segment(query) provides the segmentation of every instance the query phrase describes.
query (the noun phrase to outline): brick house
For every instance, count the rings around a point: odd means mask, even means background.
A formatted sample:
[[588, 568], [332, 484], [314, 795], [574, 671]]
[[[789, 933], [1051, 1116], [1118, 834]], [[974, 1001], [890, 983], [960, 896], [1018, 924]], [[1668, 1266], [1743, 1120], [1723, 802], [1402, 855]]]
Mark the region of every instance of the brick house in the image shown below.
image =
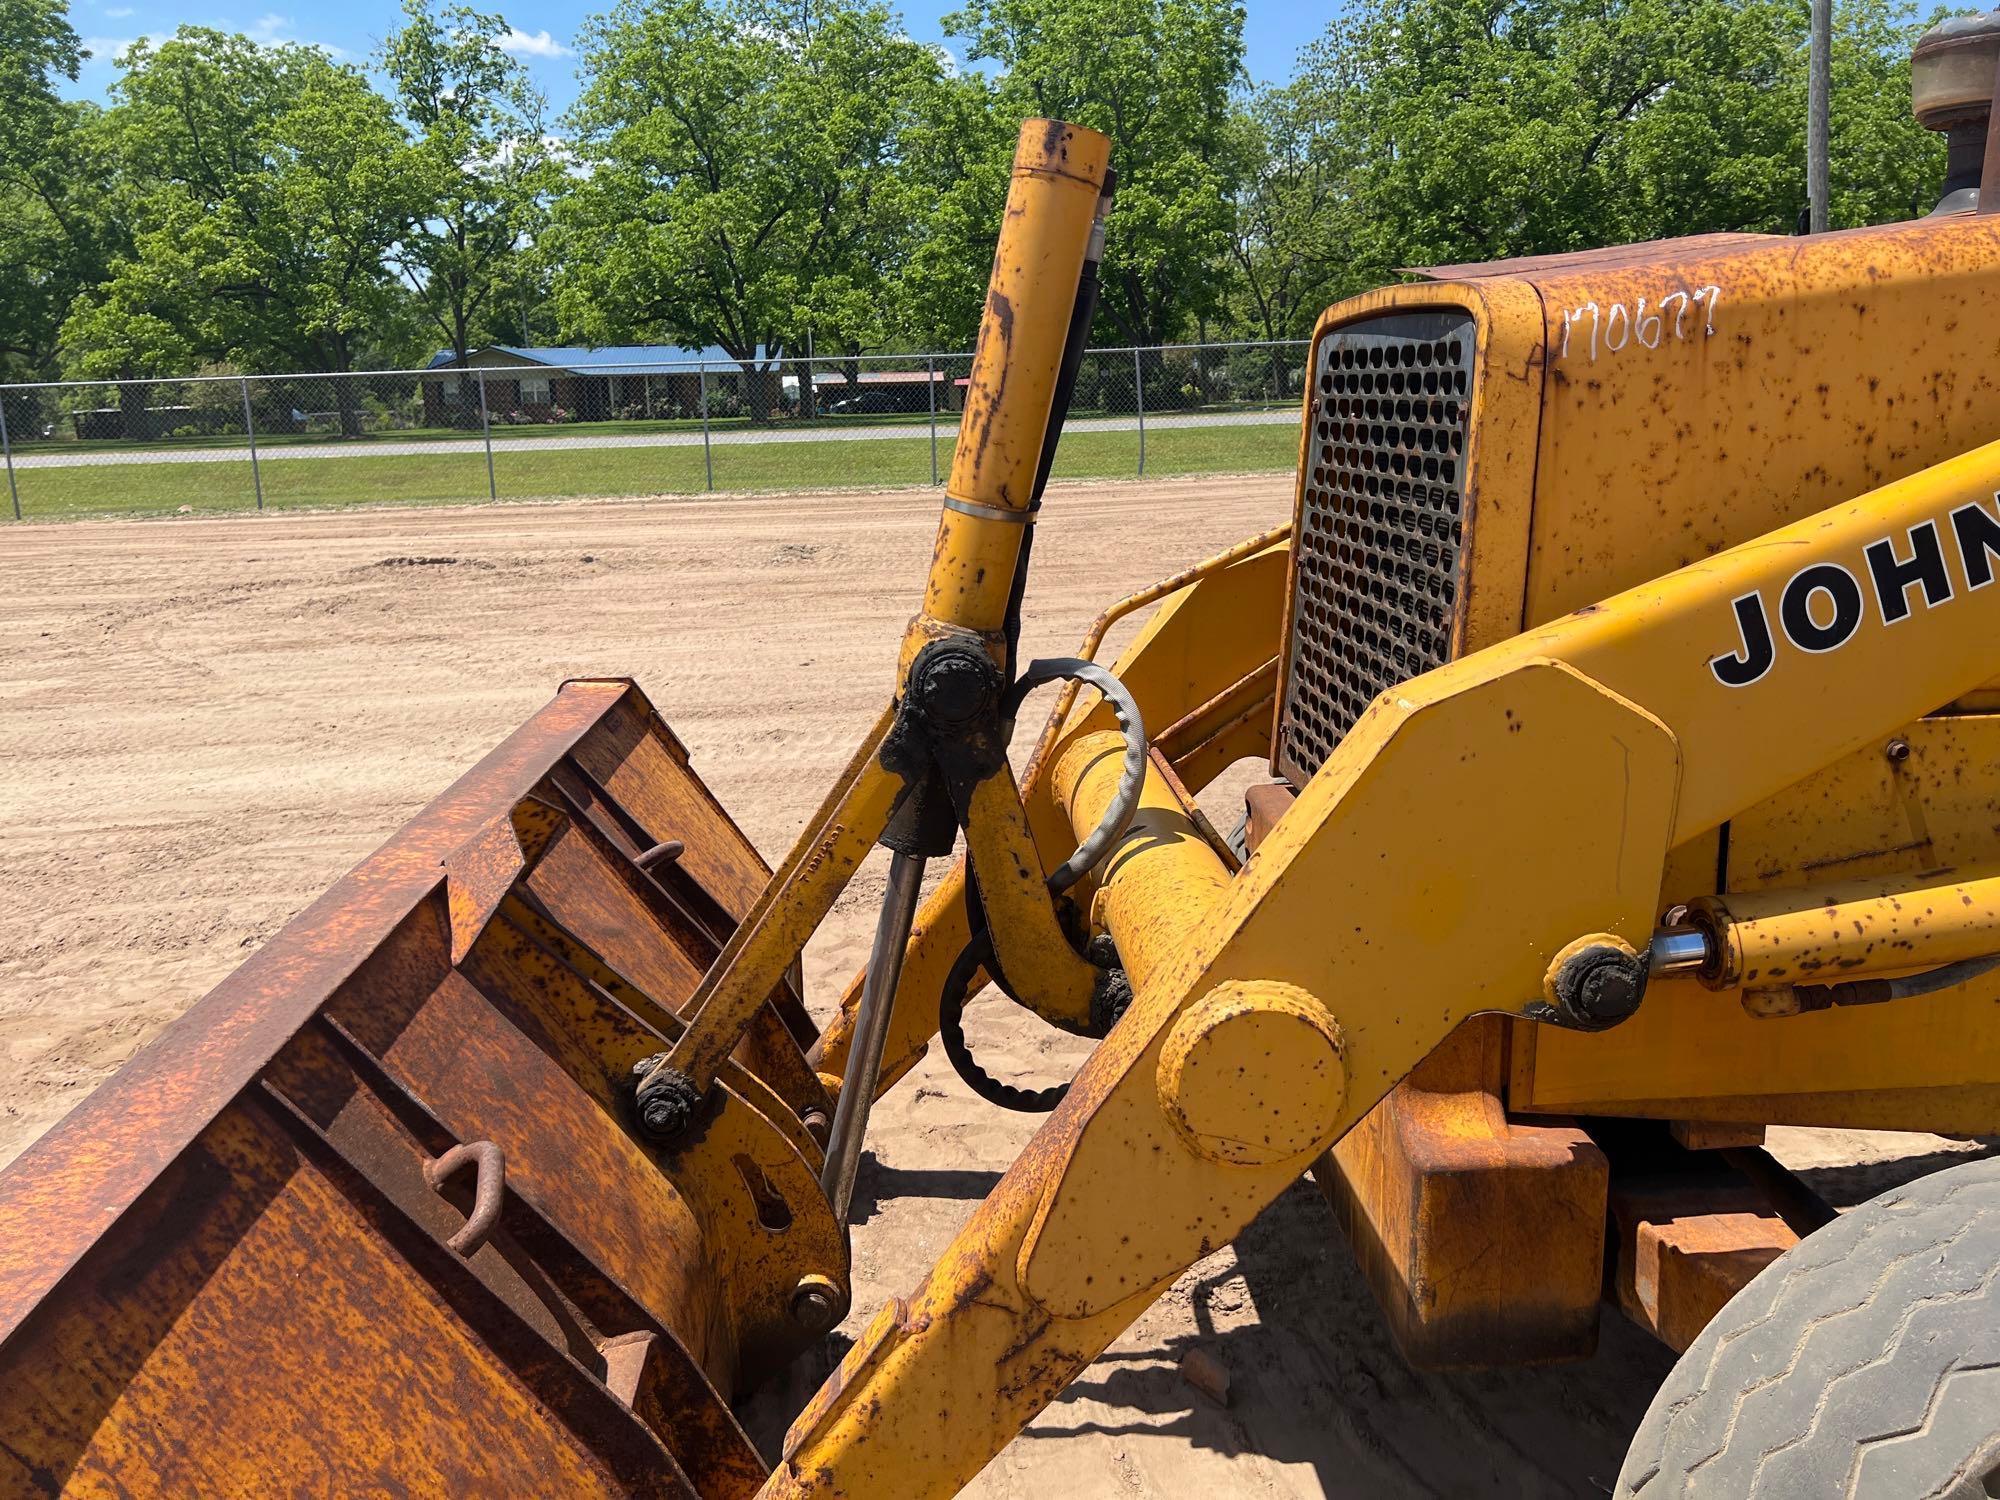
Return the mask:
[[528, 347], [492, 345], [473, 350], [462, 360], [445, 350], [435, 355], [423, 372], [422, 387], [425, 426], [480, 426], [480, 387], [483, 382], [487, 410], [494, 424], [699, 416], [704, 364], [712, 409], [724, 397], [740, 410], [745, 380], [740, 365], [722, 349], [687, 350], [670, 346]]
[[[479, 391], [483, 381], [487, 409], [494, 424], [699, 417], [704, 366], [711, 415], [742, 415], [749, 404], [749, 384], [740, 364], [717, 346], [695, 351], [670, 346], [526, 347], [491, 345], [470, 352], [463, 361], [441, 350], [422, 373], [423, 425], [477, 428], [480, 424]], [[943, 369], [854, 370], [854, 361], [831, 359], [814, 366], [813, 383], [818, 414], [923, 413], [934, 399], [938, 410], [954, 410], [963, 400]], [[769, 414], [798, 413], [800, 393], [797, 365], [760, 378]]]

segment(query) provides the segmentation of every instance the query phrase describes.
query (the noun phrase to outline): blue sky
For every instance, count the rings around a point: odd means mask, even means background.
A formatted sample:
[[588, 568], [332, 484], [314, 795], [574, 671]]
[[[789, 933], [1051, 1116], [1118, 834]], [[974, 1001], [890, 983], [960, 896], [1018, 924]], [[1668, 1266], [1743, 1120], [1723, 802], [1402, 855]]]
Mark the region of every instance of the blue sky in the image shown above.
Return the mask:
[[[401, 17], [400, 0], [260, 0], [239, 10], [212, 10], [212, 0], [71, 0], [71, 22], [94, 54], [73, 92], [100, 98], [114, 75], [112, 59], [121, 48], [139, 36], [163, 37], [184, 23], [242, 32], [260, 41], [310, 41], [363, 64]], [[579, 19], [598, 4], [565, 5], [539, 0], [474, 0], [480, 9], [498, 9], [511, 25], [513, 48], [525, 58], [557, 114], [576, 96], [575, 58], [569, 51]], [[1248, 71], [1258, 81], [1279, 81], [1289, 75], [1298, 49], [1315, 38], [1337, 11], [1332, 3], [1301, 5], [1272, 0], [1248, 0], [1245, 34]], [[908, 0], [899, 6], [914, 37], [952, 46], [939, 29], [938, 17], [959, 7], [957, 0]]]

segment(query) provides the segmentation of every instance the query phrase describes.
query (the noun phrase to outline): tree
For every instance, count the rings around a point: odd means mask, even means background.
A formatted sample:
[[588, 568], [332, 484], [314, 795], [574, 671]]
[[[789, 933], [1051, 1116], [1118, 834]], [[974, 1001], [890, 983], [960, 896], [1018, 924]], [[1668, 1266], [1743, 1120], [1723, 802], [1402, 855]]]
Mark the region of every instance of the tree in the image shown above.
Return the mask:
[[586, 87], [573, 115], [578, 175], [557, 204], [549, 240], [557, 306], [565, 325], [596, 341], [647, 336], [723, 348], [744, 370], [759, 418], [775, 407], [774, 358], [805, 343], [856, 352], [884, 338], [894, 323], [886, 295], [920, 208], [901, 150], [942, 80], [937, 53], [906, 38], [889, 12], [876, 5], [829, 0], [803, 7], [752, 0], [622, 0], [616, 10], [584, 30]]
[[545, 102], [520, 63], [498, 45], [508, 28], [503, 18], [454, 4], [440, 10], [432, 0], [405, 0], [406, 23], [383, 44], [381, 62], [395, 89], [396, 103], [417, 140], [427, 206], [394, 253], [422, 313], [461, 359], [473, 344], [475, 331], [505, 330], [526, 340], [524, 284], [531, 273], [531, 244], [545, 218], [546, 199], [562, 178], [545, 138]]
[[1936, 12], [1923, 15], [1891, 0], [1853, 0], [1839, 11], [1831, 59], [1833, 92], [1830, 103], [1830, 222], [1837, 227], [1869, 224], [1928, 213], [1935, 206], [1945, 171], [1946, 148], [1942, 137], [1915, 125], [1911, 109], [1911, 56], [1916, 39], [1939, 18]]
[[925, 351], [968, 349], [976, 339], [994, 255], [995, 235], [1005, 205], [1019, 120], [1006, 116], [987, 81], [976, 72], [942, 79], [902, 141], [902, 161], [916, 206], [889, 300], [895, 311], [894, 338]]
[[[362, 352], [399, 359], [411, 352], [407, 307], [385, 258], [423, 211], [424, 166], [384, 101], [357, 72], [306, 46], [259, 47], [243, 37], [184, 27], [157, 49], [142, 41], [131, 50], [112, 117], [124, 169], [141, 187], [134, 249], [103, 286], [77, 300], [62, 334], [68, 364], [79, 375], [166, 373], [165, 365], [211, 359], [270, 370], [352, 371]], [[359, 412], [351, 382], [335, 383], [345, 431], [359, 432]]]
[[[1805, 6], [1797, 0], [1372, 0], [1306, 53], [1295, 88], [1310, 92], [1331, 129], [1316, 149], [1342, 180], [1342, 294], [1390, 279], [1398, 266], [1545, 253], [1718, 230], [1792, 231], [1804, 200]], [[1834, 91], [1836, 223], [1871, 222], [1908, 215], [1914, 185], [1942, 170], [1942, 147], [1908, 117], [1908, 56], [1915, 30], [1889, 0], [1851, 0], [1837, 11]]]
[[1229, 96], [1241, 73], [1243, 11], [1229, 0], [970, 0], [964, 9], [944, 17], [946, 31], [966, 41], [972, 58], [992, 60], [1006, 70], [996, 86], [1001, 114], [1016, 121], [1024, 115], [1059, 117], [1109, 134], [1119, 183], [1101, 274], [1101, 313], [1116, 336], [1140, 346], [1167, 342], [1219, 307], [1230, 235], [1233, 156], [1229, 149]]
[[112, 253], [124, 243], [118, 220], [111, 208], [113, 181], [97, 107], [63, 100], [58, 93], [59, 80], [75, 81], [86, 54], [69, 22], [63, 0], [0, 0], [0, 373], [0, 378], [51, 373], [60, 326], [75, 295], [106, 276]]
[[[1332, 299], [1332, 289], [1341, 282], [1344, 257], [1347, 174], [1335, 130], [1312, 91], [1296, 85], [1255, 90], [1232, 120], [1232, 148], [1237, 158], [1233, 224], [1229, 247], [1237, 284], [1236, 320], [1257, 338], [1273, 342], [1305, 338], [1317, 313]], [[1273, 396], [1287, 395], [1286, 374], [1294, 362], [1288, 354], [1272, 350]]]

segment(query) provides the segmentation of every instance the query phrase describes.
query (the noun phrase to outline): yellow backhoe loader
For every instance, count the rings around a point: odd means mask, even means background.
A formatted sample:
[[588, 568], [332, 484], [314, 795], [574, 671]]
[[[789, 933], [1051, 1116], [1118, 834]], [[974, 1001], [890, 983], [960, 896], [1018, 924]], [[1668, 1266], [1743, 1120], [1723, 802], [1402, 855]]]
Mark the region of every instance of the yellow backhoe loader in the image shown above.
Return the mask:
[[[930, 1497], [960, 1488], [1193, 1261], [1227, 1242], [1303, 1172], [1325, 1188], [1409, 1358], [1433, 1366], [1553, 1360], [1589, 1352], [1605, 1295], [1686, 1354], [1639, 1432], [1621, 1495], [1993, 1495], [2000, 1484], [2000, 1161], [1953, 1167], [1837, 1219], [1758, 1148], [1770, 1123], [2000, 1131], [2000, 213], [2000, 132], [1988, 133], [2000, 22], [1939, 30], [1918, 54], [1919, 113], [1954, 134], [1952, 195], [1924, 221], [1802, 238], [1733, 234], [1431, 272], [1328, 310], [1312, 335], [1293, 519], [1105, 611], [1074, 659], [1016, 660], [1031, 535], [1090, 317], [1112, 182], [1107, 139], [1053, 120], [1024, 125], [931, 569], [881, 713], [781, 866], [768, 872], [635, 683], [576, 680], [0, 1175], [0, 1492], [10, 1495], [436, 1494]], [[731, 1409], [849, 1313], [848, 1209], [871, 1106], [938, 1039], [981, 1095], [1049, 1118], [917, 1289], [884, 1302], [771, 1456], [748, 1442]], [[1100, 1040], [1067, 1088], [1035, 1095], [982, 1072], [963, 1038], [964, 1000], [988, 982], [1054, 1026]], [[800, 949], [878, 843], [893, 857], [871, 956], [822, 1034], [801, 1004]], [[1193, 796], [1247, 757], [1265, 765], [1238, 838], [1219, 834]], [[1064, 684], [1020, 774], [1008, 754], [1030, 690]], [[1094, 659], [1117, 621], [1151, 610], [1111, 664]], [[921, 900], [924, 869], [965, 854]]]

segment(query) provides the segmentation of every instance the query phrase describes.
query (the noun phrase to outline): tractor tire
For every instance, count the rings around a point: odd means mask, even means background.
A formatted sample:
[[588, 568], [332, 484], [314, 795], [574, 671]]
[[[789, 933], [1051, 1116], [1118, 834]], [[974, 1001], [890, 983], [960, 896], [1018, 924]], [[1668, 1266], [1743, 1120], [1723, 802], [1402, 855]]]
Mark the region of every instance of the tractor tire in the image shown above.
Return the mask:
[[1773, 1262], [1729, 1302], [1686, 1351], [1654, 1399], [1628, 1451], [1615, 1493], [1622, 1500], [1790, 1500], [1794, 1497], [1949, 1497], [2000, 1497], [2000, 1157], [1946, 1169], [1884, 1194], [1819, 1230]]
[[1247, 806], [1238, 821], [1225, 837], [1225, 842], [1240, 864], [1246, 863], [1250, 855], [1249, 842], [1249, 826], [1250, 816]]

